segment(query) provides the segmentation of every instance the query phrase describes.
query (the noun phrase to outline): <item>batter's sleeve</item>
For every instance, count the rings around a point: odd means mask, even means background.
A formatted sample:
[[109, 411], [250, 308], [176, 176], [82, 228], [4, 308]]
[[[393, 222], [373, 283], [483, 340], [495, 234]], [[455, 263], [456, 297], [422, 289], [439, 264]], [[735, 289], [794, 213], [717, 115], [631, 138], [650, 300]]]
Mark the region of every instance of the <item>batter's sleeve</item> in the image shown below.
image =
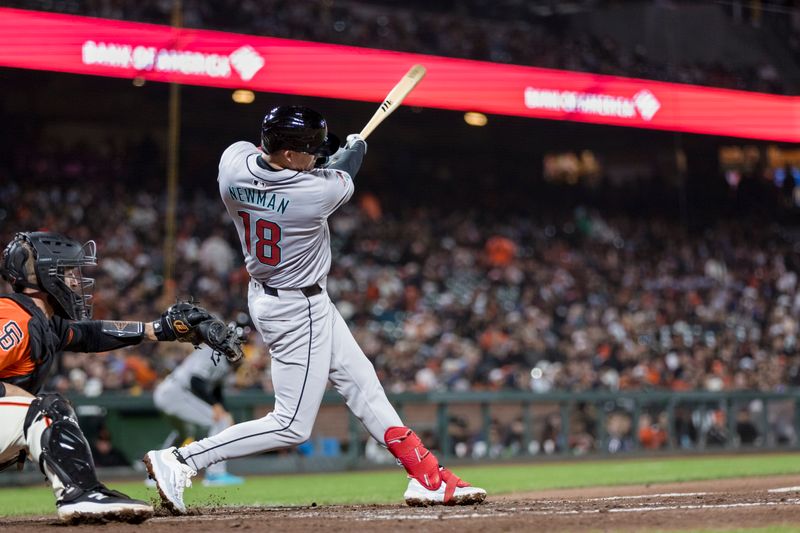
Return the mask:
[[331, 161], [324, 168], [336, 170], [340, 170], [348, 173], [353, 180], [356, 176], [362, 163], [366, 148], [366, 144], [362, 142], [355, 144], [352, 148], [339, 150], [331, 157]]
[[354, 191], [354, 184], [349, 174], [341, 170], [331, 169], [318, 169], [313, 171], [322, 177], [322, 213], [325, 218], [334, 212], [351, 198]]

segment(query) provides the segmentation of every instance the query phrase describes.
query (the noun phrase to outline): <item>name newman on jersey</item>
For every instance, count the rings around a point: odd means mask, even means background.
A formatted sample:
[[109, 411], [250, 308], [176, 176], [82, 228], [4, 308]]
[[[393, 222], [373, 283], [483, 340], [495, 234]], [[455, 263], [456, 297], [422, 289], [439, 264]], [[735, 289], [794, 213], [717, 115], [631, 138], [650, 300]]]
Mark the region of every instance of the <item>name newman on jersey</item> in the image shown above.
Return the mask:
[[285, 213], [289, 203], [289, 199], [284, 197], [280, 197], [280, 202], [276, 208], [277, 195], [272, 193], [247, 187], [243, 187], [229, 186], [228, 190], [231, 198], [237, 201], [263, 207], [277, 212], [281, 214]]

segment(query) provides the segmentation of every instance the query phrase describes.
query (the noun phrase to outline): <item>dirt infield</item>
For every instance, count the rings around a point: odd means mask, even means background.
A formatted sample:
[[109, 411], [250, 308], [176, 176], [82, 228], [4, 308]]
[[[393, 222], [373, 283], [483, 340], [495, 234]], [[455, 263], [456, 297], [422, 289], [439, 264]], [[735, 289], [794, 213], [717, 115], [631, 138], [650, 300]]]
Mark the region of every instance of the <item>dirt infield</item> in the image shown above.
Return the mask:
[[[230, 529], [245, 530], [355, 532], [382, 530], [391, 531], [579, 531], [669, 531], [685, 529], [727, 529], [784, 524], [800, 525], [800, 476], [777, 476], [713, 481], [564, 490], [495, 496], [482, 505], [463, 507], [411, 508], [399, 505], [320, 506], [298, 507], [235, 507], [194, 509], [194, 515], [179, 517], [167, 516], [165, 512], [141, 525], [118, 524], [110, 525], [82, 525], [71, 528], [84, 533], [99, 531], [141, 532], [145, 527], [149, 533], [157, 533], [190, 527], [192, 533], [213, 532]], [[65, 531], [65, 527], [53, 517], [3, 519], [0, 529], [22, 532]]]

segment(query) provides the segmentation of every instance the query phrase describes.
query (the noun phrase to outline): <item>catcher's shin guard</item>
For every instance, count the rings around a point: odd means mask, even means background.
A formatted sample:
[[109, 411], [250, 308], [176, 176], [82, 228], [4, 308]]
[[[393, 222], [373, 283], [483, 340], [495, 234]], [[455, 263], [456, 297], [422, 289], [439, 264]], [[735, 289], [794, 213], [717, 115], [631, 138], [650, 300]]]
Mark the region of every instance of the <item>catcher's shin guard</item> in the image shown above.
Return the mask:
[[[76, 414], [69, 402], [58, 393], [45, 393], [33, 400], [25, 420], [24, 431], [27, 440], [29, 432], [34, 439], [37, 433], [41, 434], [40, 443], [39, 464], [42, 471], [47, 477], [55, 476], [63, 487], [63, 498], [69, 498], [75, 493], [94, 490], [101, 486], [96, 474], [94, 464], [89, 445], [78, 423]], [[52, 480], [55, 486], [59, 484]]]

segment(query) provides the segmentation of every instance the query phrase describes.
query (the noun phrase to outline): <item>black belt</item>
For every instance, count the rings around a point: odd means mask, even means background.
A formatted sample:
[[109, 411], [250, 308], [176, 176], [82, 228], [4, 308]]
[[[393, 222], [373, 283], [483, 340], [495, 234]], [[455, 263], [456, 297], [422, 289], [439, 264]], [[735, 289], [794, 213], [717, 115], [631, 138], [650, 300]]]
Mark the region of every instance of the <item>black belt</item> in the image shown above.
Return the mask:
[[[283, 290], [299, 290], [303, 295], [307, 297], [311, 297], [319, 294], [323, 291], [321, 287], [318, 283], [313, 285], [298, 289], [280, 289]], [[266, 294], [277, 297], [279, 289], [273, 288], [262, 282], [261, 284]]]

